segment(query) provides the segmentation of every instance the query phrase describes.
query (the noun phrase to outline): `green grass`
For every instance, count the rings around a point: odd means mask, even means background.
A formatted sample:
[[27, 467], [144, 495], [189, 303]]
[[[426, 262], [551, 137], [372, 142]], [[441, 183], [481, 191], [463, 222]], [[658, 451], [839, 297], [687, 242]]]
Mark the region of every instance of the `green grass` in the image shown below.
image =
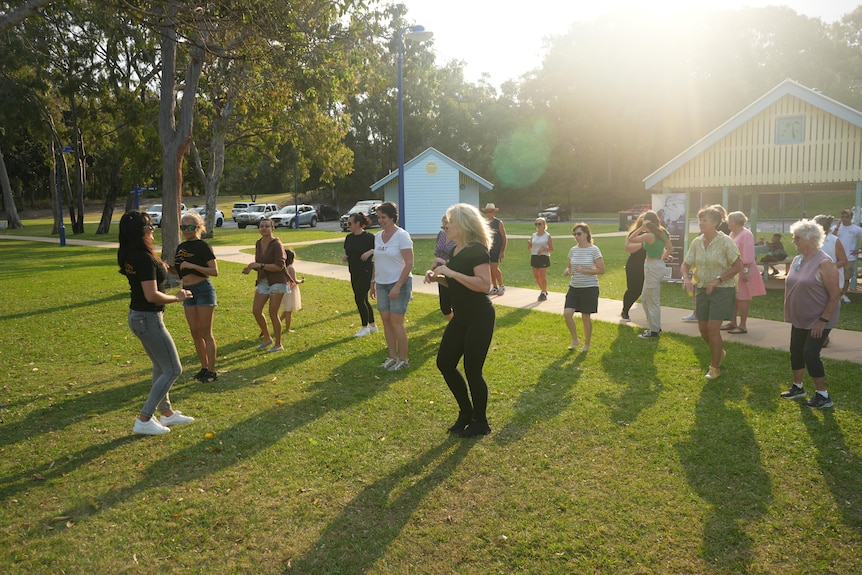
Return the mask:
[[730, 342], [722, 379], [703, 380], [708, 353], [700, 339], [671, 334], [645, 346], [631, 326], [597, 323], [590, 353], [567, 353], [568, 333], [560, 316], [499, 307], [496, 333], [485, 371], [490, 387], [491, 436], [467, 441], [447, 437], [445, 429], [457, 415], [454, 403], [434, 364], [444, 324], [434, 297], [417, 294], [408, 311], [411, 369], [389, 374], [375, 367], [384, 357], [382, 336], [353, 339], [358, 322], [347, 282], [311, 277], [303, 286], [304, 309], [296, 313], [285, 353], [274, 356], [255, 352], [257, 330], [250, 314], [252, 283], [237, 264], [221, 262], [216, 319], [220, 380], [210, 385], [191, 382], [197, 366], [180, 306], [169, 306], [165, 316], [187, 369], [170, 394], [175, 406], [198, 420], [163, 437], [133, 437], [130, 427], [149, 389], [150, 362], [126, 325], [127, 287], [110, 250], [6, 240], [0, 242], [0, 477], [0, 570], [4, 573], [300, 573], [304, 574], [503, 573], [855, 573], [862, 536], [862, 409], [858, 364], [825, 361], [836, 408], [819, 413], [777, 397], [789, 378], [788, 354]]

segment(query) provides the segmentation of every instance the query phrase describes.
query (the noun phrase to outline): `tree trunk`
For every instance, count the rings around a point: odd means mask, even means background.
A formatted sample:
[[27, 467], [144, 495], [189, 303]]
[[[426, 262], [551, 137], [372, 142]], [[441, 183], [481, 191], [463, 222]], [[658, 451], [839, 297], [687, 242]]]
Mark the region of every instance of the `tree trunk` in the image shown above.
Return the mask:
[[121, 182], [121, 172], [123, 163], [122, 160], [118, 160], [115, 165], [102, 213], [101, 219], [98, 227], [96, 231], [96, 235], [109, 233], [112, 218], [115, 208], [116, 200], [119, 195]]
[[2, 150], [0, 148], [0, 187], [2, 191], [3, 202], [7, 212], [7, 221], [9, 229], [22, 229], [23, 225], [20, 219], [14, 200]]
[[176, 109], [176, 86], [175, 86], [178, 39], [174, 14], [176, 8], [165, 8], [174, 12], [166, 12], [159, 27], [162, 65], [159, 113], [159, 133], [162, 146], [163, 179], [162, 186], [162, 257], [165, 261], [172, 262], [179, 242], [180, 207], [182, 195], [182, 160], [191, 142], [193, 126], [194, 103], [203, 64], [203, 51], [199, 46], [191, 45], [181, 103], [178, 119], [175, 115]]

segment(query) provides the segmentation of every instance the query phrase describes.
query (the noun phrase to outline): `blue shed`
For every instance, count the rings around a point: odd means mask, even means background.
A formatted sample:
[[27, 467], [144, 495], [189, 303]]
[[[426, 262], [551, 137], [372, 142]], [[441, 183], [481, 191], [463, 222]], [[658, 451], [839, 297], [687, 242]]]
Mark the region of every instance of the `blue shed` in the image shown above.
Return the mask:
[[[408, 232], [412, 234], [437, 234], [440, 228], [440, 220], [448, 207], [457, 203], [469, 203], [481, 209], [480, 194], [493, 189], [493, 184], [466, 168], [432, 147], [430, 147], [405, 164], [405, 205], [399, 206], [399, 214], [404, 214]], [[378, 197], [382, 187], [384, 200], [398, 204], [398, 173], [397, 169], [372, 185], [371, 190]]]

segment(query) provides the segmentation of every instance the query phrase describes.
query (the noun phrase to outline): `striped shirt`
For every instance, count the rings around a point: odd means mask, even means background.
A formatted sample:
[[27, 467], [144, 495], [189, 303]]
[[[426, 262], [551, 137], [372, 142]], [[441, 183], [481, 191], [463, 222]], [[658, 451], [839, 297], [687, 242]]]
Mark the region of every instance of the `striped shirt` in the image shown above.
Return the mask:
[[594, 262], [603, 257], [599, 248], [593, 244], [583, 248], [576, 245], [569, 250], [568, 257], [571, 273], [571, 277], [570, 286], [575, 288], [592, 287], [598, 287], [598, 280], [596, 275], [581, 273], [575, 270], [578, 265], [587, 268], [591, 268], [595, 267]]

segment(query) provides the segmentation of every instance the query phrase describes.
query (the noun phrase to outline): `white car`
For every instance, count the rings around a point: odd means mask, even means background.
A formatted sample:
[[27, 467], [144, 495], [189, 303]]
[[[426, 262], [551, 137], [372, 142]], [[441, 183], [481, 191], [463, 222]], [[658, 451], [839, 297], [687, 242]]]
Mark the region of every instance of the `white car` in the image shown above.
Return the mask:
[[[215, 217], [215, 227], [222, 227], [224, 220], [224, 213], [220, 210], [216, 208]], [[198, 213], [205, 222], [206, 218], [206, 209], [205, 205], [200, 207], [192, 207], [189, 211]]]
[[260, 204], [254, 204], [249, 206], [246, 212], [239, 213], [236, 220], [238, 228], [245, 229], [248, 225], [259, 226], [260, 221], [265, 217], [269, 217], [275, 214], [278, 210], [278, 206], [273, 203], [262, 203]]
[[[288, 205], [283, 207], [275, 214], [270, 217], [275, 227], [284, 227], [297, 228], [300, 226], [307, 225], [311, 227], [316, 227], [318, 220], [317, 212], [312, 205], [301, 204], [297, 206], [293, 205]], [[296, 218], [296, 210], [298, 206], [299, 218]]]
[[[150, 215], [152, 224], [157, 227], [161, 227], [162, 213], [162, 204], [155, 204], [144, 211]], [[187, 209], [185, 204], [181, 204], [181, 214], [185, 213]]]

